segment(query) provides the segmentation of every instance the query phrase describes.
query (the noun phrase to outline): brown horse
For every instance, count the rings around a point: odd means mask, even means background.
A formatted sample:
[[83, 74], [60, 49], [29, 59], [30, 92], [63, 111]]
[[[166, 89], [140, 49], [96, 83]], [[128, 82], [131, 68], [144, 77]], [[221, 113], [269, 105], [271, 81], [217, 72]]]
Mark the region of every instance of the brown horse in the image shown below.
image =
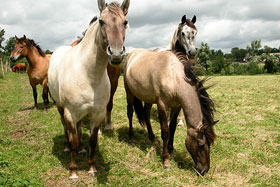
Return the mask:
[[[109, 77], [111, 88], [110, 94], [110, 98], [109, 102], [107, 106], [107, 110], [105, 124], [104, 130], [113, 130], [113, 124], [111, 118], [111, 114], [113, 107], [113, 98], [118, 86], [118, 80], [120, 76], [121, 69], [120, 65], [114, 66], [113, 66], [108, 63], [107, 68], [107, 72]], [[78, 37], [78, 39], [74, 41], [71, 45], [72, 47], [77, 45], [81, 42], [85, 35], [87, 31], [87, 30], [83, 32], [83, 36], [82, 37]], [[94, 17], [90, 22], [89, 26], [90, 25], [93, 24], [97, 19], [97, 17]]]
[[104, 0], [98, 0], [98, 6], [101, 14], [99, 20], [90, 25], [84, 37], [80, 43], [74, 47], [66, 46], [58, 48], [53, 54], [51, 60], [48, 72], [48, 83], [52, 96], [56, 103], [65, 132], [65, 136], [67, 140], [67, 145], [71, 152], [70, 175], [70, 179], [77, 178], [76, 152], [81, 144], [81, 120], [87, 116], [90, 121], [90, 134], [89, 143], [90, 147], [89, 158], [89, 174], [94, 177], [97, 171], [96, 168], [95, 151], [98, 139], [98, 133], [101, 123], [106, 118], [106, 107], [109, 101], [110, 95], [110, 83], [107, 72], [107, 66], [108, 62], [112, 65], [119, 65], [123, 60], [125, 53], [124, 43], [126, 30], [128, 22], [126, 18], [130, 1], [124, 0], [122, 5], [115, 2], [106, 5]]
[[37, 100], [37, 92], [36, 85], [41, 84], [43, 88], [43, 93], [42, 95], [44, 103], [44, 112], [48, 111], [47, 110], [47, 106], [49, 102], [48, 95], [48, 86], [47, 88], [48, 79], [47, 75], [48, 71], [49, 63], [51, 55], [46, 55], [42, 50], [39, 45], [38, 45], [33, 41], [35, 40], [27, 39], [25, 35], [21, 38], [17, 38], [15, 35], [17, 41], [13, 50], [10, 56], [10, 59], [14, 62], [22, 58], [26, 57], [26, 58], [28, 62], [27, 73], [29, 77], [29, 81], [31, 86], [33, 90], [34, 104], [35, 102], [34, 107], [37, 111], [38, 107]]
[[[161, 137], [163, 141], [163, 163], [165, 168], [170, 168], [169, 153], [173, 151], [173, 142], [177, 118], [180, 110], [182, 107], [187, 124], [187, 136], [185, 142], [186, 148], [190, 153], [195, 163], [197, 171], [202, 175], [206, 174], [210, 167], [210, 145], [213, 143], [216, 136], [213, 129], [214, 121], [214, 104], [203, 85], [204, 80], [199, 80], [194, 72], [190, 63], [185, 54], [180, 52], [173, 52], [169, 51], [157, 52], [145, 49], [136, 49], [129, 54], [124, 65], [124, 82], [127, 98], [127, 113], [129, 121], [129, 134], [133, 135], [132, 124], [133, 110], [135, 110], [140, 122], [150, 124], [150, 110], [153, 103], [157, 104], [158, 112], [161, 128]], [[167, 115], [166, 111], [171, 107], [171, 121], [168, 128], [167, 119]], [[145, 107], [143, 108], [141, 101], [145, 101]]]
[[17, 63], [13, 66], [12, 71], [14, 72], [18, 72], [18, 74], [21, 70], [25, 71], [26, 69], [26, 64], [24, 63]]

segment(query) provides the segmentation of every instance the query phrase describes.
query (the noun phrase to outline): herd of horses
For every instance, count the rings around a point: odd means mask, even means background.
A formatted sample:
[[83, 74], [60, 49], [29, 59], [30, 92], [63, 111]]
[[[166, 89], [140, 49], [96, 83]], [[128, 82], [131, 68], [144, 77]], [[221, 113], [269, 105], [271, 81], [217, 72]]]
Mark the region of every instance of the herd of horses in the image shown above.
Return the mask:
[[[41, 84], [43, 88], [44, 111], [46, 112], [49, 101], [48, 92], [56, 104], [65, 131], [65, 152], [71, 152], [70, 173], [70, 179], [78, 178], [77, 174], [76, 153], [87, 154], [82, 142], [81, 120], [86, 116], [90, 120], [89, 157], [89, 174], [94, 177], [97, 171], [95, 165], [95, 151], [97, 144], [100, 125], [105, 119], [106, 123], [105, 129], [113, 129], [111, 118], [111, 113], [113, 105], [113, 97], [118, 85], [118, 81], [120, 74], [120, 64], [125, 56], [125, 48], [124, 44], [126, 27], [128, 27], [127, 15], [130, 1], [124, 0], [121, 5], [115, 2], [108, 4], [103, 0], [98, 0], [98, 7], [100, 11], [100, 17], [92, 20], [82, 38], [78, 39], [69, 46], [60, 47], [51, 55], [46, 55], [40, 47], [32, 40], [25, 37], [18, 38], [10, 57], [13, 62], [25, 57], [29, 65], [27, 69], [30, 84], [33, 90], [34, 102], [34, 108], [38, 109], [36, 85]], [[205, 81], [198, 78], [195, 73], [189, 58], [195, 55], [195, 39], [197, 32], [195, 25], [196, 19], [195, 15], [191, 20], [183, 16], [177, 28], [169, 45], [165, 48], [158, 48], [154, 50], [144, 49], [135, 49], [126, 58], [124, 64], [124, 82], [127, 104], [127, 116], [129, 120], [129, 136], [133, 136], [132, 120], [134, 110], [141, 124], [146, 126], [150, 140], [154, 142], [155, 138], [150, 121], [150, 115], [152, 104], [156, 104], [157, 106], [163, 144], [162, 158], [164, 168], [171, 169], [169, 155], [173, 150], [173, 142], [177, 124], [177, 119], [181, 109], [186, 121], [187, 129], [185, 144], [195, 163], [195, 171], [200, 175], [205, 175], [210, 167], [210, 147], [216, 137], [213, 127], [217, 121], [214, 121], [214, 104], [203, 85]]]

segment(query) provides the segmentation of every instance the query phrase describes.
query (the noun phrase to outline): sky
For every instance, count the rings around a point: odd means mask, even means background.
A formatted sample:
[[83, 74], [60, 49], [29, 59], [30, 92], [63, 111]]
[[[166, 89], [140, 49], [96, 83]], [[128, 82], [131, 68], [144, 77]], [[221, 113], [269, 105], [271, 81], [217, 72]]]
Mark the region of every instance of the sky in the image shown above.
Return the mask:
[[[262, 46], [266, 45], [278, 48], [280, 47], [280, 0], [131, 0], [127, 17], [130, 27], [126, 34], [125, 46], [130, 51], [135, 48], [148, 48], [150, 49], [167, 46], [171, 40], [174, 32], [184, 14], [190, 19], [196, 14], [197, 20], [195, 24], [198, 30], [196, 41], [196, 48], [201, 47], [201, 42], [208, 43], [211, 49], [221, 49], [225, 52], [230, 52], [231, 48], [235, 47], [244, 48], [251, 43], [252, 40], [261, 40]], [[4, 36], [6, 40], [14, 35], [21, 37], [25, 34], [27, 37], [32, 39], [40, 45], [42, 49], [54, 50], [60, 46], [69, 45], [86, 29], [91, 19], [95, 16], [99, 16], [100, 14], [97, 4], [97, 0], [47, 0], [43, 1], [33, 0], [0, 0], [0, 28], [6, 31]], [[110, 0], [106, 0], [107, 4], [116, 0]], [[119, 3], [123, 0], [117, 0]]]

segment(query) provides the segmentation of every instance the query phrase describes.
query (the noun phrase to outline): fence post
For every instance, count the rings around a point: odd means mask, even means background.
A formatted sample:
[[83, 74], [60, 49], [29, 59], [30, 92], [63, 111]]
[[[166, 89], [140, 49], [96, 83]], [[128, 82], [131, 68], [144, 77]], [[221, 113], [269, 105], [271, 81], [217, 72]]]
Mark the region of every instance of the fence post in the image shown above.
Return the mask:
[[8, 60], [6, 60], [5, 69], [6, 74], [8, 70]]
[[1, 59], [1, 66], [3, 77], [4, 78], [5, 78], [5, 74], [4, 71], [2, 57]]

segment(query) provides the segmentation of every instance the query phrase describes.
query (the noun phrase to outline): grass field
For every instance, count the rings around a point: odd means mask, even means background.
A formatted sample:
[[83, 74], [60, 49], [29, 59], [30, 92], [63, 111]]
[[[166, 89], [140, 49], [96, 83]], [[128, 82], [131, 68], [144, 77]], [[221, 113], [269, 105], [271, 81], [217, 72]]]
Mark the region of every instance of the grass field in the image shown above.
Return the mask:
[[[216, 104], [215, 119], [221, 120], [215, 127], [217, 138], [214, 145], [211, 149], [211, 167], [207, 175], [202, 178], [197, 175], [192, 168], [194, 163], [186, 149], [184, 143], [187, 133], [186, 126], [177, 128], [174, 145], [175, 151], [170, 157], [172, 168], [169, 172], [163, 168], [161, 156], [162, 144], [160, 136], [160, 130], [155, 106], [152, 110], [152, 124], [158, 143], [154, 147], [149, 140], [146, 132], [134, 118], [135, 138], [129, 139], [128, 135], [128, 120], [126, 116], [126, 102], [122, 76], [114, 100], [113, 117], [115, 130], [111, 133], [106, 133], [99, 137], [99, 144], [97, 152], [97, 168], [99, 172], [97, 178], [92, 178], [87, 175], [88, 166], [86, 158], [78, 157], [77, 161], [79, 168], [78, 172], [79, 180], [68, 180], [68, 168], [70, 161], [70, 155], [63, 154], [63, 130], [56, 107], [51, 103], [47, 114], [43, 113], [43, 107], [41, 95], [42, 88], [38, 85], [38, 94], [39, 110], [34, 112], [32, 91], [26, 74], [8, 73], [4, 79], [0, 79], [0, 186], [110, 186], [252, 186], [280, 186], [280, 75], [214, 77], [206, 83], [216, 85], [208, 91]], [[83, 130], [83, 138], [88, 149], [89, 129], [85, 120]]]

